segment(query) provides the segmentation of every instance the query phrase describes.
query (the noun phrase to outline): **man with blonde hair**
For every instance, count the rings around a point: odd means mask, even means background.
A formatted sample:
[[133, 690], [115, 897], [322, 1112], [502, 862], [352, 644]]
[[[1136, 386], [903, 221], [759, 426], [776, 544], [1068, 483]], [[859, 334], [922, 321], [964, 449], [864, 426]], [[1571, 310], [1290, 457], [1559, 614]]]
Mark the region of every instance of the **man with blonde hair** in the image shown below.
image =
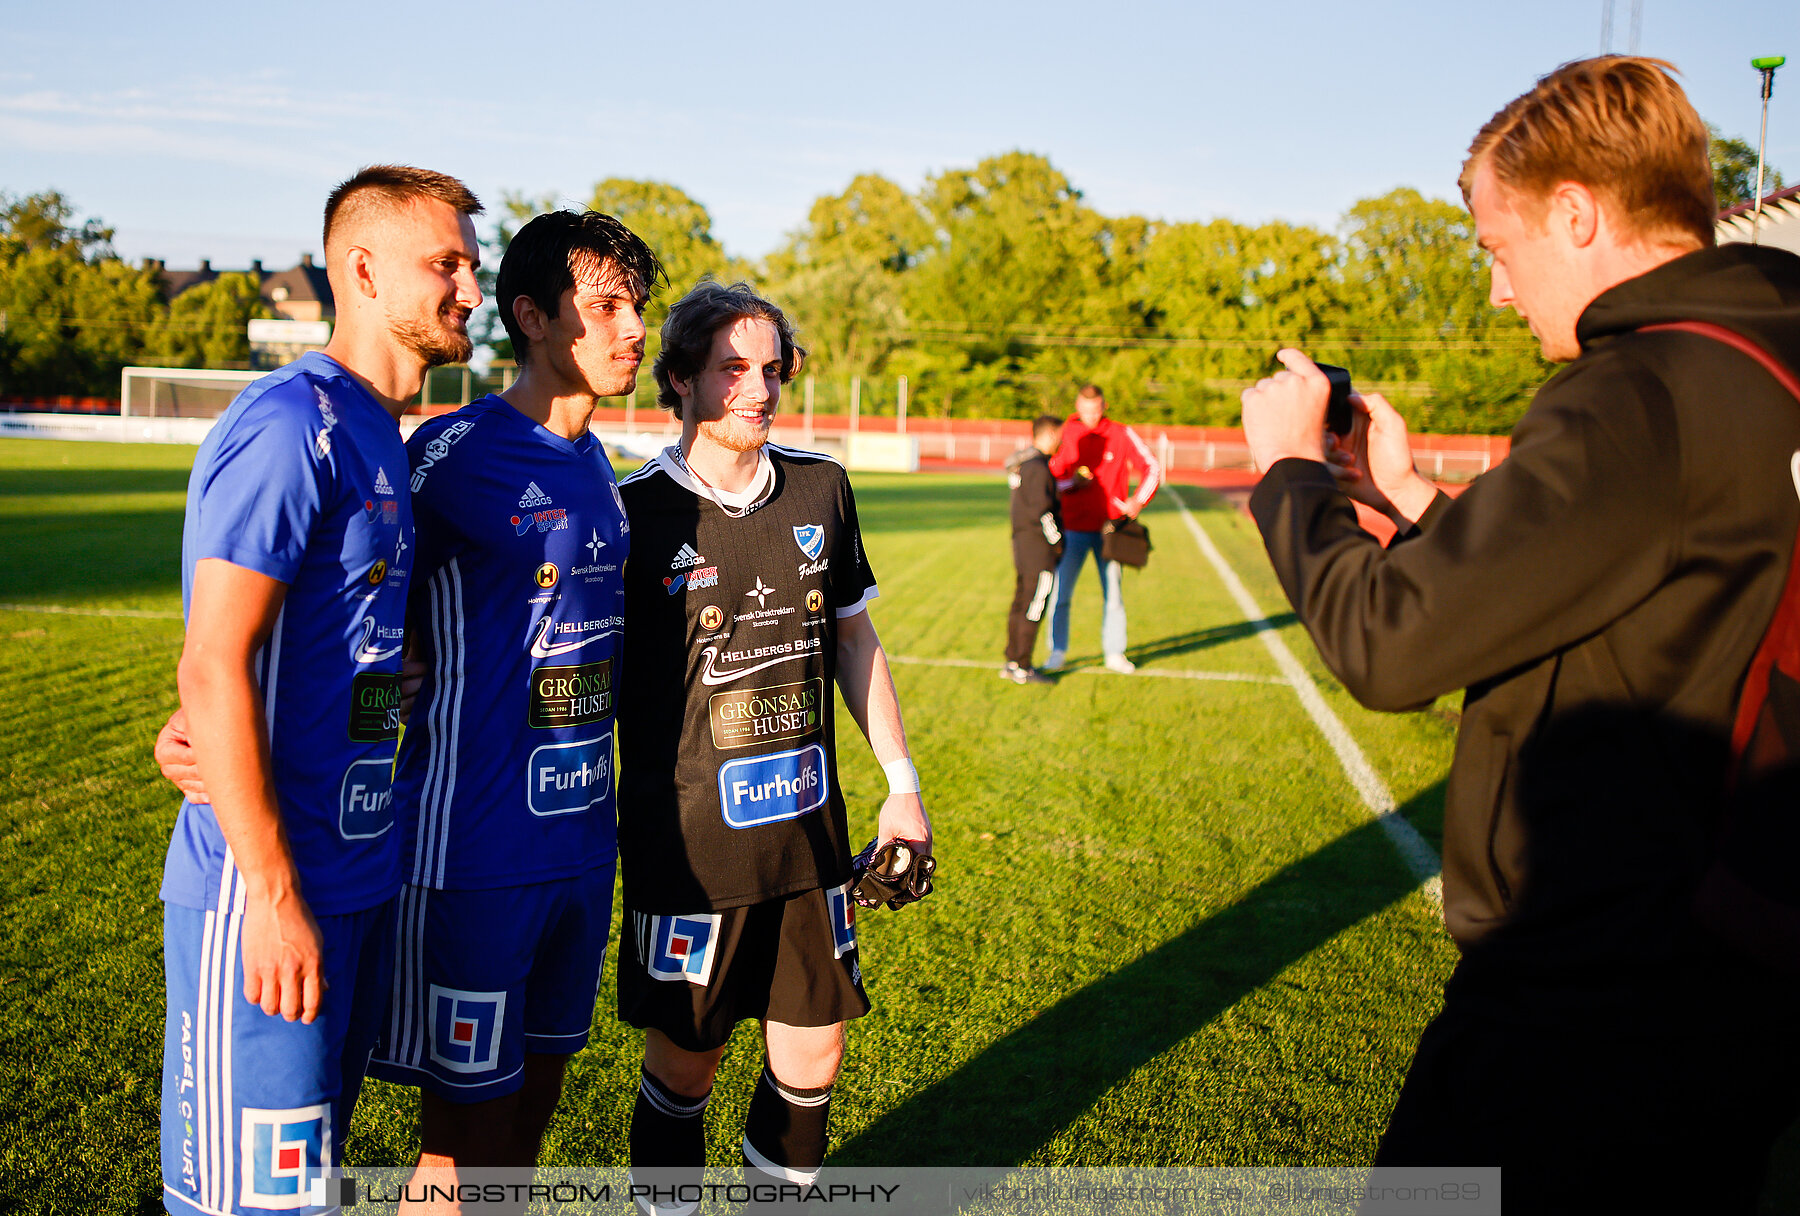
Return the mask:
[[[1363, 395], [1352, 436], [1341, 448], [1323, 439], [1328, 381], [1300, 351], [1279, 352], [1286, 369], [1244, 393], [1245, 428], [1263, 479], [1250, 504], [1283, 585], [1332, 669], [1365, 705], [1397, 711], [1467, 688], [1442, 828], [1444, 918], [1463, 955], [1425, 1032], [1376, 1158], [1378, 1165], [1503, 1165], [1506, 1198], [1521, 1211], [1752, 1210], [1773, 1139], [1796, 1111], [1795, 985], [1713, 938], [1692, 912], [1703, 872], [1731, 846], [1719, 820], [1728, 740], [1745, 671], [1781, 595], [1800, 516], [1790, 464], [1800, 453], [1800, 406], [1755, 359], [1716, 336], [1656, 326], [1711, 321], [1791, 367], [1800, 367], [1800, 257], [1750, 246], [1714, 247], [1706, 130], [1664, 62], [1613, 55], [1564, 65], [1499, 112], [1477, 135], [1459, 180], [1492, 264], [1492, 302], [1524, 316], [1549, 360], [1568, 364], [1539, 391], [1514, 433], [1511, 457], [1452, 501], [1415, 473], [1403, 421], [1379, 395]], [[1387, 550], [1359, 529], [1348, 495], [1388, 513], [1401, 533]]]
[[170, 1212], [209, 1214], [316, 1207], [328, 1193], [323, 1172], [335, 1166], [387, 1000], [400, 852], [392, 795], [403, 625], [414, 537], [398, 418], [431, 366], [468, 357], [467, 317], [480, 302], [475, 196], [453, 177], [405, 166], [371, 166], [339, 185], [327, 202], [323, 235], [338, 320], [329, 345], [255, 382], [237, 397], [198, 450], [189, 485], [183, 539], [185, 641], [176, 676], [198, 770], [176, 821], [163, 876], [167, 1010], [162, 1109], [163, 1202]]

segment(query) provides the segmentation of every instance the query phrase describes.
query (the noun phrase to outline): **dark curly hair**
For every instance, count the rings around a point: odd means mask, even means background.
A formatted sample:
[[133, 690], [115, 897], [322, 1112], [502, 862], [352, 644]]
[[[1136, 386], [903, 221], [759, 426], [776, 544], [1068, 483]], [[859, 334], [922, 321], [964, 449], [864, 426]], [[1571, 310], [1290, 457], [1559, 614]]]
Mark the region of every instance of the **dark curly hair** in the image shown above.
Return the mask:
[[690, 380], [704, 368], [715, 334], [722, 328], [744, 319], [765, 320], [774, 326], [780, 339], [782, 364], [780, 380], [785, 385], [801, 370], [807, 352], [796, 342], [793, 326], [781, 309], [744, 282], [726, 286], [710, 279], [701, 281], [672, 307], [661, 329], [661, 347], [652, 368], [660, 405], [671, 410], [677, 419], [681, 418], [681, 398], [670, 377]]

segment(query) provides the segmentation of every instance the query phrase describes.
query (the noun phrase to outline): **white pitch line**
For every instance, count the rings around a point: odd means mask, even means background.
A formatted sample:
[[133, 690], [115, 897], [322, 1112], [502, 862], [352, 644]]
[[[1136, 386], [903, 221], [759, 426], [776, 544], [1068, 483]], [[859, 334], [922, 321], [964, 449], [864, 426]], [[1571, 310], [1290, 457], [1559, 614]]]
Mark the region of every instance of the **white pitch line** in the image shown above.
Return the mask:
[[182, 621], [182, 613], [119, 609], [90, 609], [51, 605], [39, 605], [0, 603], [0, 611], [103, 617], [118, 617]]
[[[1225, 681], [1285, 685], [1285, 678], [1247, 673], [1159, 669], [1140, 667], [1129, 677], [1169, 678], [1208, 681]], [[1101, 666], [1074, 668], [1069, 674], [1114, 676], [1119, 675]]]
[[[1285, 678], [1249, 673], [1153, 669], [1139, 668], [1135, 675], [1142, 676], [1210, 681], [1244, 682], [1285, 685], [1289, 682]], [[889, 663], [898, 664], [999, 671], [1001, 665], [989, 660], [917, 657], [889, 654]], [[1070, 669], [1066, 674], [1101, 675], [1111, 676], [1117, 674], [1099, 666]]]
[[1250, 625], [1251, 624], [1318, 729], [1333, 749], [1350, 782], [1416, 877], [1422, 882], [1429, 897], [1441, 906], [1441, 862], [1434, 850], [1398, 811], [1395, 799], [1343, 723], [1324, 700], [1314, 681], [1297, 660], [1172, 484], [1167, 487], [1187, 527]]

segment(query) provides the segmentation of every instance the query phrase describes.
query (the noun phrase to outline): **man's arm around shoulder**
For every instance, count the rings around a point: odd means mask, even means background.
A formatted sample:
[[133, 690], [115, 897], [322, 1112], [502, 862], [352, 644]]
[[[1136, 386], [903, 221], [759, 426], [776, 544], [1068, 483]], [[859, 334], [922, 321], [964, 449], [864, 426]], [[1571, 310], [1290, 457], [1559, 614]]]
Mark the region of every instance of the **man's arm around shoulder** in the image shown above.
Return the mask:
[[176, 675], [197, 763], [221, 831], [245, 883], [245, 904], [242, 946], [246, 998], [267, 1013], [312, 1023], [320, 1006], [323, 984], [321, 935], [301, 891], [274, 789], [268, 732], [254, 660], [274, 629], [285, 599], [287, 584], [221, 559], [209, 558], [195, 564], [186, 639]]

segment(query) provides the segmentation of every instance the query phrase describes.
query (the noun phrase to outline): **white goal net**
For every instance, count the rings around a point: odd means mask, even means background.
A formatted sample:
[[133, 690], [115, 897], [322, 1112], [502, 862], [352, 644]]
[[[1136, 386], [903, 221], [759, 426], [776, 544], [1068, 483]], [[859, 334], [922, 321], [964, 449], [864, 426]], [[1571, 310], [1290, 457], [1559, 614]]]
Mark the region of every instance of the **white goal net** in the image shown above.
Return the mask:
[[126, 417], [213, 418], [222, 415], [239, 391], [267, 373], [252, 371], [142, 367], [124, 367], [121, 373], [121, 414]]

